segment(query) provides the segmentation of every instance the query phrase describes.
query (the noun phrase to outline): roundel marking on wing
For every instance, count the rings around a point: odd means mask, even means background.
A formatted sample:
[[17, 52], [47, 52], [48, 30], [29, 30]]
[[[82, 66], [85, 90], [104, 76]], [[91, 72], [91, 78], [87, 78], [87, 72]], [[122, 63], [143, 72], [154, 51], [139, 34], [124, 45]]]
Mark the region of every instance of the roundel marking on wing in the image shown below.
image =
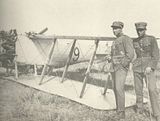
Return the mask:
[[73, 61], [77, 61], [78, 60], [80, 55], [80, 51], [78, 47], [75, 47], [74, 49], [73, 56], [74, 54]]

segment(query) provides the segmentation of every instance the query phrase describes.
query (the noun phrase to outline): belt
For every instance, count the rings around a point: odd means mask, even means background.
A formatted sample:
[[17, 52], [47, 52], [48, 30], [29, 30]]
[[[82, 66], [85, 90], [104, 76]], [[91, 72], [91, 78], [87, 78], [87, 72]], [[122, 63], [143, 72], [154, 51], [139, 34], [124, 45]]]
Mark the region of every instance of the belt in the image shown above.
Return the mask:
[[147, 59], [151, 59], [151, 57], [149, 56], [140, 56], [142, 57], [137, 57], [137, 59], [142, 59], [140, 58]]
[[111, 57], [114, 59], [115, 58], [116, 59], [123, 58], [125, 56], [123, 55], [116, 55]]
[[126, 56], [122, 55], [118, 55], [116, 56], [112, 56], [112, 60], [114, 64], [118, 64], [121, 63], [121, 59]]

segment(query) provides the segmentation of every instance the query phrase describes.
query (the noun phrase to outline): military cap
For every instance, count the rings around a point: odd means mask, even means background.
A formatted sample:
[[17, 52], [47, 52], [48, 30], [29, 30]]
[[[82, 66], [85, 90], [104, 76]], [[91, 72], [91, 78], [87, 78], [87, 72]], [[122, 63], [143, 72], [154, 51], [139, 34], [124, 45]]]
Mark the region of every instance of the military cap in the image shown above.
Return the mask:
[[135, 22], [136, 29], [145, 29], [146, 30], [147, 23], [145, 22], [137, 22], [136, 24]]
[[113, 22], [111, 26], [112, 28], [117, 27], [122, 29], [124, 25], [123, 22], [118, 21], [114, 21], [116, 22]]

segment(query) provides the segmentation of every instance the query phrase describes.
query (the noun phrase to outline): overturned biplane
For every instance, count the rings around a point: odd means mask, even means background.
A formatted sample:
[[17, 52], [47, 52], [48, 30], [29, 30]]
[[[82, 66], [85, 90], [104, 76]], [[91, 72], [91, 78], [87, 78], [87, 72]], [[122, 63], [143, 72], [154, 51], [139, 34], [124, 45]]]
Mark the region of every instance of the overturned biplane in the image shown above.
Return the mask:
[[[47, 66], [54, 67], [60, 67], [58, 68], [65, 66], [64, 72], [63, 73], [61, 82], [63, 82], [69, 66], [71, 64], [77, 63], [85, 61], [90, 60], [86, 73], [86, 75], [84, 79], [84, 83], [80, 97], [84, 96], [83, 95], [86, 83], [87, 80], [93, 64], [93, 62], [95, 58], [99, 43], [99, 41], [112, 41], [116, 38], [110, 37], [98, 37], [78, 36], [60, 36], [52, 35], [54, 36], [49, 36], [41, 35], [48, 29], [46, 28], [37, 34], [35, 33], [27, 33], [28, 38], [32, 40], [32, 41], [36, 47], [35, 49], [38, 49], [39, 55], [35, 55], [35, 56], [34, 60], [32, 57], [27, 56], [29, 60], [29, 63], [35, 64], [44, 65], [43, 70], [41, 75], [42, 75], [41, 79], [39, 84], [41, 85], [46, 72]], [[25, 58], [23, 56], [23, 58], [19, 56], [21, 55], [25, 56], [25, 51], [29, 54], [33, 53], [33, 50], [31, 50], [32, 52], [31, 53], [25, 49], [22, 46], [22, 42], [21, 44], [19, 40], [19, 46], [17, 45], [16, 45], [18, 50], [20, 48], [17, 47], [21, 47], [21, 49], [23, 48], [23, 54], [20, 54], [19, 51], [17, 50], [19, 57], [17, 57], [17, 62], [22, 62], [22, 60], [20, 60]], [[25, 46], [28, 47], [27, 44], [29, 44], [27, 40]], [[83, 53], [87, 53], [85, 52], [89, 52], [85, 55], [83, 55]], [[21, 39], [19, 38], [21, 41], [22, 39], [21, 37]], [[61, 52], [60, 50], [61, 48]]]
[[[92, 107], [98, 109], [106, 110], [111, 109], [116, 109], [113, 90], [108, 89], [108, 82], [110, 79], [110, 73], [106, 71], [105, 83], [102, 87], [98, 87], [87, 83], [89, 79], [90, 74], [96, 55], [98, 56], [97, 50], [103, 48], [104, 51], [105, 44], [103, 43], [99, 49], [100, 42], [112, 42], [116, 38], [110, 37], [101, 37], [79, 36], [56, 36], [58, 35], [47, 36], [42, 34], [48, 29], [46, 29], [38, 33], [27, 33], [27, 36], [19, 36], [18, 40], [16, 43], [16, 53], [17, 55], [15, 63], [16, 81], [35, 88], [51, 93], [59, 95]], [[65, 79], [69, 65], [79, 63], [85, 61], [89, 61], [83, 80], [83, 83], [77, 82], [73, 80], [68, 79], [71, 83]], [[35, 75], [37, 74], [37, 65], [43, 65], [43, 69], [40, 78], [39, 76], [25, 77], [27, 76], [22, 77], [18, 77], [18, 66], [23, 63], [33, 65], [34, 65]], [[60, 77], [46, 76], [46, 72], [49, 73], [47, 70], [49, 66], [50, 70], [54, 69], [52, 68], [57, 68], [64, 67], [63, 73], [61, 79]], [[126, 93], [126, 106], [130, 106], [135, 104], [135, 96], [128, 93]], [[89, 92], [88, 86], [93, 87]], [[99, 93], [98, 89], [101, 89], [100, 93]], [[106, 53], [101, 54], [106, 56]], [[44, 79], [47, 80], [44, 84]], [[84, 57], [84, 53], [86, 53], [85, 55]], [[70, 94], [75, 94], [73, 95]], [[78, 99], [77, 97], [78, 94]]]

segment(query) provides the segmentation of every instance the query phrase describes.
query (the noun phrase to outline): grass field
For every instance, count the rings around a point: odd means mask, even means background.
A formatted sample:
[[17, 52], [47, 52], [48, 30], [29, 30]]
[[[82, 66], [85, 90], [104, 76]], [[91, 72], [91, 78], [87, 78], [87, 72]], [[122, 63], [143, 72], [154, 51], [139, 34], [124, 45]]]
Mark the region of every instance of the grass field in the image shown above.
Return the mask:
[[[62, 97], [55, 95], [48, 94], [16, 83], [15, 82], [11, 82], [7, 80], [0, 79], [0, 121], [119, 121], [118, 117], [116, 117], [116, 113], [114, 110], [110, 111], [104, 111], [96, 110], [81, 104], [72, 101], [63, 97]], [[148, 115], [144, 115], [136, 114], [133, 107], [131, 107], [126, 109], [126, 121], [149, 121], [149, 119]], [[148, 106], [146, 104], [144, 109], [148, 110]], [[129, 91], [133, 93], [133, 89], [132, 87]], [[93, 77], [97, 77], [93, 72]], [[70, 71], [72, 71], [72, 67], [71, 66]]]

